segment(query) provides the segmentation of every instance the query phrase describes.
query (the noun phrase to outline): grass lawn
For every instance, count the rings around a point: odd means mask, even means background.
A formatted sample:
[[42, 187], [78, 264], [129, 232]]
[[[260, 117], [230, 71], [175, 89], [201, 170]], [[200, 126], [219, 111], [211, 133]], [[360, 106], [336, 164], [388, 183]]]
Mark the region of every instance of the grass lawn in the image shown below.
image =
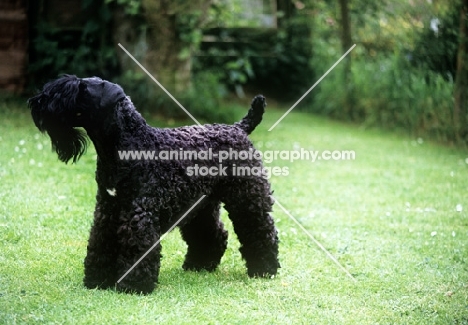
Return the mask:
[[[354, 150], [356, 158], [350, 161], [286, 161], [279, 158], [268, 165], [286, 168], [288, 175], [271, 177], [276, 199], [348, 269], [357, 281], [348, 278], [276, 204], [273, 214], [280, 232], [280, 256], [282, 268], [275, 280], [248, 279], [238, 250], [238, 244], [227, 217], [222, 214], [230, 234], [229, 247], [218, 270], [213, 273], [184, 272], [181, 268], [186, 247], [176, 230], [163, 241], [163, 259], [159, 285], [153, 294], [146, 296], [121, 294], [110, 290], [87, 290], [82, 286], [83, 262], [94, 205], [96, 187], [94, 179], [95, 156], [93, 147], [76, 165], [65, 165], [51, 152], [49, 138], [38, 133], [25, 106], [8, 100], [0, 103], [0, 324], [379, 324], [468, 324], [468, 152], [382, 131], [367, 130], [293, 111], [271, 132], [266, 131], [284, 112], [269, 107], [262, 123], [251, 136], [259, 150]], [[159, 122], [149, 119], [153, 126]]]

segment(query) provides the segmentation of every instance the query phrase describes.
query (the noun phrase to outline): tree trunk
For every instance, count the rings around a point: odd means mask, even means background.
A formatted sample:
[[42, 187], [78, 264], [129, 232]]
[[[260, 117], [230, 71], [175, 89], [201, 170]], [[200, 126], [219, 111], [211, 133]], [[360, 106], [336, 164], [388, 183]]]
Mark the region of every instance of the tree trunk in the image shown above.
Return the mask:
[[143, 64], [146, 56], [147, 49], [146, 38], [146, 34], [144, 29], [139, 28], [139, 19], [143, 18], [140, 16], [134, 17], [127, 15], [122, 7], [118, 6], [114, 6], [112, 11], [113, 17], [112, 33], [118, 59], [123, 74], [128, 71], [143, 73], [141, 70], [125, 52], [120, 49], [117, 45], [119, 43], [127, 50], [128, 50], [137, 61]]
[[467, 123], [468, 107], [468, 27], [468, 0], [462, 0], [462, 6], [461, 4], [460, 14], [459, 45], [457, 55], [457, 62], [456, 79], [454, 87], [454, 114], [453, 114], [456, 136], [459, 140], [461, 139], [467, 141], [468, 139], [468, 127]]
[[191, 57], [190, 55], [185, 58], [180, 58], [179, 55], [182, 50], [184, 45], [179, 37], [177, 33], [176, 16], [181, 13], [172, 7], [171, 1], [167, 0], [143, 0], [142, 4], [144, 9], [146, 22], [148, 24], [147, 43], [147, 51], [145, 61], [145, 66], [164, 87], [171, 92], [181, 93], [187, 90], [190, 85], [191, 63]]
[[[351, 69], [351, 55], [347, 55], [343, 60], [342, 64], [344, 65], [343, 72], [343, 83], [344, 99], [343, 108], [347, 117], [353, 118], [353, 113], [352, 111], [353, 107], [352, 90]], [[342, 49], [343, 55], [352, 46], [351, 27], [350, 17], [349, 12], [349, 5], [348, 0], [339, 0], [341, 24], [341, 37]]]

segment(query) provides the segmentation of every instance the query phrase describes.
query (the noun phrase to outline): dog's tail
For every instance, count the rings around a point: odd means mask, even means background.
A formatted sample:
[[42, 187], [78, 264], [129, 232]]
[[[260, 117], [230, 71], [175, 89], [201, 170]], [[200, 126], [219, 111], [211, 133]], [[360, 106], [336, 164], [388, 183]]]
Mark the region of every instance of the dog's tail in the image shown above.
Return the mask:
[[266, 98], [262, 95], [256, 95], [252, 101], [251, 106], [246, 116], [239, 122], [234, 124], [239, 127], [243, 130], [248, 134], [250, 134], [262, 120], [266, 105]]

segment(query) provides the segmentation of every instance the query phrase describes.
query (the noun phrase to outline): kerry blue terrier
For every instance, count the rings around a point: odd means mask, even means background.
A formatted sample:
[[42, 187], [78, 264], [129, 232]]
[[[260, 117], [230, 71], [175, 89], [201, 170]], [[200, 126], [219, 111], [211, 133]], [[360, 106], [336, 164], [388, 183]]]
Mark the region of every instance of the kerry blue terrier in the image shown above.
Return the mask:
[[[159, 240], [202, 195], [207, 195], [179, 224], [180, 232], [188, 247], [183, 266], [184, 270], [216, 270], [225, 251], [228, 236], [219, 217], [221, 202], [227, 211], [241, 245], [240, 252], [246, 263], [248, 276], [272, 277], [279, 269], [277, 232], [270, 214], [273, 204], [269, 182], [266, 175], [247, 171], [263, 170], [261, 158], [246, 158], [245, 153], [255, 150], [248, 136], [261, 121], [266, 103], [262, 95], [255, 96], [247, 114], [241, 121], [231, 125], [216, 124], [162, 129], [149, 126], [120, 86], [96, 77], [87, 78], [65, 75], [44, 85], [42, 92], [29, 99], [28, 104], [35, 124], [41, 132], [47, 132], [59, 159], [64, 162], [75, 162], [87, 151], [87, 136], [93, 143], [98, 156], [96, 173], [97, 201], [84, 264], [84, 285], [89, 288], [114, 288], [126, 292], [149, 293], [153, 291], [159, 275], [161, 245], [159, 244], [135, 267], [135, 262]], [[122, 159], [119, 153], [143, 150], [158, 153], [166, 151], [209, 151], [212, 156], [193, 159]], [[221, 167], [218, 155], [222, 152], [230, 154], [222, 158], [223, 174], [212, 173], [203, 175], [193, 173], [195, 169]], [[238, 167], [245, 168], [242, 176], [235, 173]], [[134, 266], [125, 278], [120, 277]], [[245, 156], [236, 155], [243, 151]], [[192, 173], [186, 171], [192, 167]]]

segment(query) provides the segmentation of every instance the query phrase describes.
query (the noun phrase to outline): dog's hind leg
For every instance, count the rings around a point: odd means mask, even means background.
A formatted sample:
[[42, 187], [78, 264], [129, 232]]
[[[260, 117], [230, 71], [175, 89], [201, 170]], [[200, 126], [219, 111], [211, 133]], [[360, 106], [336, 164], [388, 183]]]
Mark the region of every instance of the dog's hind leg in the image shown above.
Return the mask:
[[273, 201], [270, 195], [270, 188], [267, 181], [262, 178], [247, 178], [237, 181], [238, 186], [233, 186], [226, 190], [222, 200], [233, 224], [234, 229], [241, 244], [240, 251], [246, 263], [248, 275], [251, 277], [269, 277], [275, 275], [280, 265], [278, 261], [278, 241], [277, 232], [272, 218], [270, 214], [272, 207]]
[[218, 266], [227, 246], [227, 241], [228, 233], [224, 229], [223, 224], [219, 217], [220, 211], [220, 201], [209, 197], [206, 204], [201, 209], [197, 210], [194, 216], [186, 223], [180, 229], [182, 237], [188, 245], [188, 249], [183, 266], [183, 270], [202, 270], [213, 271]]

